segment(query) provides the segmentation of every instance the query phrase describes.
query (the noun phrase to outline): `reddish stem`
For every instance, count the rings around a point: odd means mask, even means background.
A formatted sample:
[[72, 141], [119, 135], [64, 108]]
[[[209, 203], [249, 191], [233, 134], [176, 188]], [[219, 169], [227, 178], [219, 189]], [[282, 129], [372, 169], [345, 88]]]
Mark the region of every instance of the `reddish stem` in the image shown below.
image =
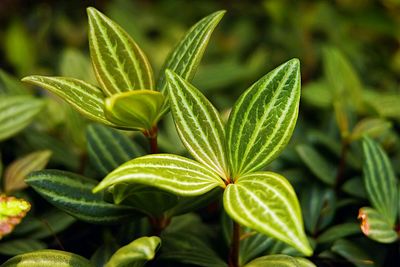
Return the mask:
[[239, 255], [240, 235], [240, 226], [237, 222], [233, 221], [233, 232], [232, 236], [231, 245], [229, 256], [229, 267], [239, 267]]

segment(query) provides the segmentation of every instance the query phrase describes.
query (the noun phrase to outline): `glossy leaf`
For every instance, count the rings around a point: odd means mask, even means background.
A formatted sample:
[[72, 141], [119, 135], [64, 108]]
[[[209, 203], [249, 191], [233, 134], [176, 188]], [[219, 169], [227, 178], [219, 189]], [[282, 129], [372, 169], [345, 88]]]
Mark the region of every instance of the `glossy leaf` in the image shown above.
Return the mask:
[[4, 178], [4, 188], [5, 192], [10, 192], [20, 190], [26, 188], [27, 186], [24, 180], [29, 173], [43, 169], [47, 164], [51, 156], [52, 152], [48, 150], [44, 150], [40, 151], [37, 151], [24, 156], [18, 159], [9, 165], [5, 171]]
[[364, 137], [363, 142], [364, 164], [363, 168], [364, 180], [369, 199], [375, 209], [379, 211], [390, 224], [394, 224], [397, 214], [397, 207], [399, 199], [397, 189], [397, 183], [394, 172], [388, 157], [382, 148], [374, 141], [368, 137]]
[[297, 258], [285, 255], [267, 255], [269, 256], [265, 256], [257, 258], [245, 265], [243, 266], [246, 267], [302, 267], [311, 266], [309, 267], [316, 266], [310, 262], [305, 262], [302, 260], [297, 260]]
[[105, 118], [104, 111], [104, 93], [98, 88], [88, 83], [74, 78], [60, 77], [54, 77], [38, 76], [29, 76], [22, 79], [23, 82], [29, 83], [43, 88], [57, 95], [67, 102], [78, 111], [90, 119], [111, 126], [116, 126]]
[[311, 146], [305, 145], [296, 145], [296, 150], [300, 157], [313, 174], [322, 181], [329, 185], [334, 185], [336, 176], [336, 170], [334, 166], [327, 161], [325, 159], [320, 153]]
[[0, 195], [0, 240], [4, 236], [12, 232], [15, 226], [20, 223], [22, 218], [24, 218], [26, 214], [30, 209], [31, 205], [26, 201], [22, 199], [18, 199], [10, 196]]
[[370, 258], [369, 254], [358, 246], [357, 245], [357, 244], [344, 239], [340, 239], [335, 242], [331, 248], [331, 250], [343, 257], [347, 260], [355, 265], [355, 266], [360, 267], [368, 267], [375, 266], [375, 265], [374, 261]]
[[81, 220], [93, 223], [103, 224], [114, 223], [118, 222], [122, 220], [136, 215], [134, 211], [130, 208], [125, 206], [111, 204], [104, 201], [102, 194], [93, 194], [92, 191], [97, 181], [75, 174], [69, 172], [54, 170], [45, 170], [31, 173], [26, 180], [28, 184], [54, 206]]
[[[193, 78], [210, 39], [212, 33], [217, 25], [224, 15], [225, 11], [218, 11], [204, 18], [195, 24], [185, 35], [174, 49], [169, 55], [160, 71], [159, 78], [157, 82], [157, 90], [165, 94], [164, 95], [168, 94], [166, 76], [165, 71], [168, 69], [176, 73], [185, 80], [190, 82]], [[163, 107], [163, 114], [168, 110], [168, 104], [166, 101]]]
[[105, 93], [109, 96], [116, 93], [139, 89], [153, 89], [153, 75], [151, 67], [144, 53], [129, 35], [116, 23], [94, 8], [90, 6], [87, 10], [89, 21], [89, 41], [91, 58], [97, 79]]
[[183, 143], [194, 158], [216, 172], [226, 180], [229, 178], [229, 173], [226, 160], [224, 142], [225, 135], [223, 126], [217, 110], [203, 94], [193, 86], [171, 71], [166, 71], [171, 108], [177, 130]]
[[55, 267], [53, 266], [62, 267], [68, 267], [72, 266], [77, 267], [91, 267], [90, 261], [78, 255], [68, 252], [46, 249], [48, 250], [41, 250], [27, 253], [16, 256], [3, 263], [1, 267]]
[[86, 135], [87, 139], [87, 146], [90, 162], [99, 174], [103, 177], [116, 168], [131, 159], [143, 154], [143, 150], [133, 142], [125, 135], [114, 129], [98, 124], [92, 124], [87, 127]]
[[279, 155], [288, 142], [292, 134], [297, 119], [300, 95], [300, 65], [298, 59], [293, 59], [283, 64], [267, 74], [245, 91], [235, 104], [230, 115], [227, 126], [227, 147], [229, 159], [232, 170], [232, 177], [236, 178], [240, 175], [261, 169]]
[[359, 210], [358, 220], [359, 218], [361, 221], [361, 229], [364, 234], [370, 238], [381, 243], [391, 243], [395, 241], [399, 238], [398, 235], [394, 229], [394, 226], [387, 221], [382, 216], [377, 210], [368, 207], [364, 207]]
[[28, 96], [2, 96], [0, 102], [0, 141], [4, 140], [16, 134], [22, 130], [30, 124], [33, 120], [36, 115], [40, 112], [44, 105], [44, 101]]
[[362, 120], [355, 125], [353, 129], [350, 137], [352, 141], [362, 138], [363, 135], [366, 135], [370, 137], [377, 137], [384, 133], [389, 129], [392, 127], [392, 123], [389, 121], [379, 118], [367, 118]]
[[122, 165], [108, 175], [93, 191], [97, 192], [115, 184], [122, 183], [138, 183], [152, 186], [183, 196], [195, 196], [203, 194], [218, 186], [224, 187], [225, 185], [218, 175], [195, 161], [179, 156], [168, 154], [154, 154], [134, 159]]
[[317, 239], [318, 243], [321, 243], [332, 242], [340, 238], [342, 238], [360, 233], [360, 228], [358, 224], [354, 223], [344, 223], [342, 224], [334, 225], [319, 235]]
[[161, 106], [164, 101], [164, 97], [160, 92], [148, 90], [136, 90], [134, 91], [119, 93], [113, 95], [105, 99], [105, 115], [108, 120], [117, 125], [126, 126], [124, 127], [143, 131], [149, 130], [157, 123], [156, 118], [160, 111]]
[[236, 221], [242, 225], [256, 230], [262, 233], [282, 241], [292, 246], [305, 255], [311, 255], [312, 251], [304, 231], [301, 210], [295, 192], [289, 182], [283, 177], [275, 173], [267, 172], [257, 172], [244, 175], [239, 178], [235, 184], [229, 184], [224, 193], [224, 207], [227, 213]]
[[121, 267], [125, 266], [138, 267], [144, 266], [146, 262], [153, 259], [161, 243], [161, 238], [154, 236], [150, 237], [142, 237], [135, 240], [129, 244], [119, 249], [112, 255], [111, 259], [107, 262], [106, 267]]
[[25, 238], [23, 239], [14, 239], [0, 243], [0, 254], [11, 256], [14, 256], [20, 254], [34, 251], [46, 248], [46, 244], [43, 242], [33, 239], [29, 239]]

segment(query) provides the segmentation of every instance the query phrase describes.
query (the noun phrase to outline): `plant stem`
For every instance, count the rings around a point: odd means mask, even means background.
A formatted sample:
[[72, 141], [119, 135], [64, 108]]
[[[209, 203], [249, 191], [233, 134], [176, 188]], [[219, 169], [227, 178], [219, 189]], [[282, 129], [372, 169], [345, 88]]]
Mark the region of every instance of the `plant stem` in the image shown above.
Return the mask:
[[150, 154], [154, 154], [158, 153], [157, 135], [157, 130], [158, 132], [157, 126], [153, 126], [151, 130], [144, 132], [144, 135], [148, 138], [150, 145]]
[[239, 267], [239, 255], [240, 235], [240, 226], [237, 222], [233, 221], [233, 231], [232, 235], [231, 246], [229, 256], [229, 267]]
[[337, 172], [335, 183], [335, 190], [338, 191], [343, 183], [344, 183], [344, 173], [346, 165], [346, 158], [348, 147], [349, 147], [349, 143], [347, 139], [343, 139], [342, 141], [341, 150], [340, 160]]

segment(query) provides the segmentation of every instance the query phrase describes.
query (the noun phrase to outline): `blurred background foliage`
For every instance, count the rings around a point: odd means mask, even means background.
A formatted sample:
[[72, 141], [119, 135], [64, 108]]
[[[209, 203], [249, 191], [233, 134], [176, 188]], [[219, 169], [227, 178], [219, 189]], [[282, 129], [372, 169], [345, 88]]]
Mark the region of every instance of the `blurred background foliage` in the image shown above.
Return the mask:
[[[34, 74], [75, 77], [96, 84], [89, 57], [86, 6], [94, 6], [118, 23], [134, 38], [147, 55], [156, 74], [169, 52], [190, 26], [203, 17], [217, 10], [226, 9], [227, 13], [214, 33], [193, 83], [226, 115], [236, 99], [250, 84], [275, 67], [293, 57], [300, 58], [302, 77], [302, 96], [299, 121], [290, 147], [269, 168], [283, 171], [295, 186], [302, 204], [306, 230], [316, 245], [316, 256], [314, 261], [319, 266], [394, 266], [400, 260], [398, 242], [391, 245], [378, 244], [361, 236], [356, 217], [358, 209], [368, 203], [362, 180], [362, 151], [358, 140], [366, 132], [380, 142], [391, 158], [397, 177], [400, 173], [400, 0], [380, 0], [292, 1], [288, 0], [218, 1], [151, 0], [135, 1], [118, 0], [102, 1], [0, 0], [0, 96], [27, 94], [44, 97], [46, 105], [33, 124], [13, 138], [1, 143], [2, 163], [6, 166], [33, 151], [52, 150], [49, 167], [73, 171], [96, 177], [96, 170], [85, 165], [88, 160], [85, 125], [87, 121], [56, 97], [38, 88], [23, 87], [17, 80], [24, 76]], [[16, 229], [14, 236], [30, 236], [31, 250], [48, 246], [59, 248], [60, 238], [67, 250], [76, 251], [89, 257], [99, 244], [102, 237], [96, 234], [101, 228], [81, 223], [61, 212], [50, 210], [27, 218], [25, 226]], [[161, 150], [181, 154], [186, 153], [176, 134], [171, 118], [167, 116], [162, 122], [159, 140]], [[27, 240], [11, 247], [18, 249], [11, 253], [8, 246], [0, 244], [0, 254], [14, 255], [22, 252]], [[83, 243], [81, 248], [75, 245], [82, 237], [94, 239], [89, 245]], [[15, 194], [31, 200], [30, 191], [20, 191]], [[56, 239], [44, 242], [39, 240], [53, 235]], [[81, 237], [73, 236], [74, 229], [80, 229]], [[45, 219], [51, 230], [40, 224]], [[141, 136], [137, 136], [138, 145], [142, 143]], [[283, 252], [275, 246], [273, 252]], [[39, 201], [39, 207], [48, 205]], [[348, 239], [335, 239], [354, 235]], [[63, 234], [54, 234], [66, 230]]]

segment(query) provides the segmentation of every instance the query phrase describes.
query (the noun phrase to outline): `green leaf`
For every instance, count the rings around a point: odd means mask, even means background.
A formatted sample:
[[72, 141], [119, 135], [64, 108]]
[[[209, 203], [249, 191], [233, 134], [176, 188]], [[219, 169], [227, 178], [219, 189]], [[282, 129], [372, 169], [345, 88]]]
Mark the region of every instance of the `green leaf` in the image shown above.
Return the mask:
[[364, 180], [369, 199], [375, 209], [377, 209], [392, 226], [395, 223], [397, 214], [398, 197], [396, 177], [388, 157], [380, 145], [368, 137], [364, 137], [362, 144], [363, 144], [364, 162], [363, 170], [364, 176]]
[[354, 223], [344, 223], [342, 224], [334, 225], [319, 235], [317, 239], [318, 243], [321, 243], [332, 242], [338, 239], [339, 238], [343, 238], [352, 235], [359, 234], [360, 232], [360, 228], [358, 224]]
[[105, 97], [102, 91], [98, 88], [88, 83], [77, 79], [65, 77], [50, 77], [33, 75], [33, 76], [23, 77], [22, 81], [28, 83], [41, 87], [57, 95], [74, 107], [78, 111], [90, 119], [111, 126], [117, 126], [107, 120], [104, 114], [104, 101]]
[[363, 135], [367, 135], [370, 137], [377, 137], [381, 135], [386, 132], [386, 131], [392, 127], [392, 123], [391, 122], [384, 119], [378, 118], [365, 118], [359, 122], [355, 125], [350, 136], [350, 140], [354, 141], [360, 139]]
[[201, 92], [177, 75], [171, 71], [166, 71], [171, 108], [177, 130], [183, 143], [194, 158], [216, 172], [227, 181], [229, 177], [229, 171], [227, 167], [224, 144], [224, 129], [220, 118], [218, 112], [215, 108]]
[[309, 262], [307, 262], [307, 266], [303, 260], [304, 259], [298, 260], [295, 258], [290, 256], [284, 255], [267, 255], [269, 256], [265, 256], [257, 258], [252, 261], [244, 266], [245, 267], [296, 267], [311, 266], [315, 266], [315, 265]]
[[350, 195], [355, 196], [359, 198], [367, 199], [367, 193], [365, 188], [363, 179], [360, 177], [352, 177], [354, 178], [347, 179], [344, 183], [341, 189], [346, 193]]
[[218, 186], [225, 187], [223, 180], [217, 174], [195, 161], [179, 156], [168, 154], [155, 154], [137, 158], [123, 164], [111, 173], [100, 183], [92, 191], [97, 192], [115, 184], [122, 183], [138, 183], [152, 186], [183, 196], [195, 196], [203, 194]]
[[25, 217], [26, 213], [30, 210], [31, 204], [26, 201], [22, 199], [16, 199], [18, 198], [2, 195], [0, 195], [0, 240], [5, 235], [11, 233], [16, 225], [20, 223], [22, 218]]
[[14, 239], [9, 241], [3, 242], [0, 243], [0, 254], [11, 256], [14, 256], [20, 254], [34, 251], [46, 248], [46, 244], [40, 241], [38, 241], [33, 239], [29, 239], [23, 238], [25, 239]]
[[62, 51], [60, 65], [59, 63], [60, 72], [62, 76], [71, 77], [79, 79], [84, 80], [92, 84], [96, 85], [97, 81], [94, 73], [90, 59], [77, 48], [67, 48]]
[[361, 229], [364, 234], [370, 238], [381, 243], [391, 243], [395, 241], [399, 238], [398, 235], [394, 229], [394, 226], [387, 221], [382, 216], [378, 211], [372, 208], [364, 207], [359, 210], [358, 218], [362, 220], [361, 223]]
[[241, 266], [260, 255], [265, 255], [265, 253], [269, 247], [273, 244], [275, 240], [271, 238], [259, 233], [253, 233], [245, 232], [242, 236], [247, 234], [252, 235], [240, 241], [239, 252], [239, 260], [240, 266]]
[[[168, 94], [167, 89], [166, 73], [164, 72], [168, 69], [176, 73], [185, 80], [190, 82], [193, 78], [210, 39], [212, 33], [217, 25], [224, 15], [225, 11], [217, 11], [197, 22], [185, 35], [174, 49], [169, 55], [160, 71], [159, 78], [157, 82], [157, 90], [166, 95]], [[163, 107], [163, 114], [168, 110], [168, 102], [166, 101]]]
[[229, 184], [224, 193], [224, 207], [227, 213], [236, 221], [242, 225], [256, 230], [262, 233], [282, 241], [292, 246], [307, 256], [311, 255], [312, 251], [304, 231], [301, 210], [295, 192], [289, 182], [283, 177], [275, 173], [269, 172], [256, 172], [239, 177], [235, 184]]
[[344, 239], [340, 239], [335, 242], [331, 248], [331, 250], [343, 257], [353, 264], [358, 267], [371, 267], [376, 266], [374, 262], [369, 256], [367, 252], [363, 250], [359, 247], [356, 244]]
[[295, 126], [297, 118], [300, 95], [300, 64], [298, 59], [292, 59], [267, 74], [254, 84], [238, 99], [233, 108], [227, 124], [227, 147], [229, 159], [232, 170], [231, 176], [235, 178], [241, 175], [260, 169], [277, 157], [289, 141]]
[[81, 220], [88, 222], [102, 224], [115, 223], [138, 214], [129, 207], [111, 204], [104, 201], [102, 194], [93, 194], [92, 191], [97, 181], [75, 174], [69, 172], [54, 170], [45, 170], [31, 173], [25, 181], [28, 184], [54, 206]]
[[42, 100], [28, 96], [2, 96], [0, 103], [0, 141], [4, 140], [16, 134], [22, 130], [30, 124], [33, 120], [36, 115], [40, 112], [44, 105], [44, 103]]
[[10, 164], [5, 171], [4, 178], [4, 191], [9, 192], [21, 190], [27, 187], [27, 186], [24, 180], [26, 176], [30, 173], [34, 171], [42, 170], [47, 164], [51, 156], [52, 152], [49, 150], [43, 150], [31, 153], [20, 158]]
[[129, 35], [116, 23], [94, 8], [90, 6], [87, 10], [89, 21], [89, 42], [92, 61], [96, 76], [104, 92], [109, 96], [116, 93], [139, 89], [144, 89], [153, 90], [153, 75], [151, 67], [144, 53]]
[[98, 124], [92, 124], [87, 127], [86, 135], [87, 139], [87, 148], [90, 162], [95, 168], [98, 173], [103, 177], [122, 164], [130, 160], [131, 159], [143, 154], [143, 150], [122, 133], [114, 129]]
[[16, 256], [3, 263], [1, 267], [55, 267], [53, 266], [62, 267], [92, 267], [91, 263], [86, 259], [78, 255], [71, 253], [62, 251], [54, 250], [46, 249], [48, 250], [41, 250], [27, 253]]
[[305, 145], [297, 145], [296, 150], [302, 160], [311, 171], [314, 175], [322, 181], [329, 185], [334, 185], [336, 177], [336, 170], [334, 166], [327, 161], [325, 159], [318, 151], [311, 146]]
[[164, 101], [164, 97], [160, 92], [148, 90], [137, 90], [128, 92], [117, 93], [105, 99], [105, 115], [108, 120], [117, 125], [125, 126], [125, 127], [142, 131], [149, 130], [157, 123], [156, 118], [160, 111], [161, 106]]
[[21, 82], [14, 77], [9, 74], [1, 69], [0, 70], [0, 95], [29, 95], [29, 91], [24, 86]]
[[138, 267], [144, 266], [147, 261], [152, 260], [155, 256], [155, 254], [159, 247], [161, 243], [161, 238], [154, 236], [150, 237], [142, 237], [135, 240], [129, 244], [121, 248], [116, 251], [108, 262], [107, 261], [106, 267], [121, 267], [125, 266]]

